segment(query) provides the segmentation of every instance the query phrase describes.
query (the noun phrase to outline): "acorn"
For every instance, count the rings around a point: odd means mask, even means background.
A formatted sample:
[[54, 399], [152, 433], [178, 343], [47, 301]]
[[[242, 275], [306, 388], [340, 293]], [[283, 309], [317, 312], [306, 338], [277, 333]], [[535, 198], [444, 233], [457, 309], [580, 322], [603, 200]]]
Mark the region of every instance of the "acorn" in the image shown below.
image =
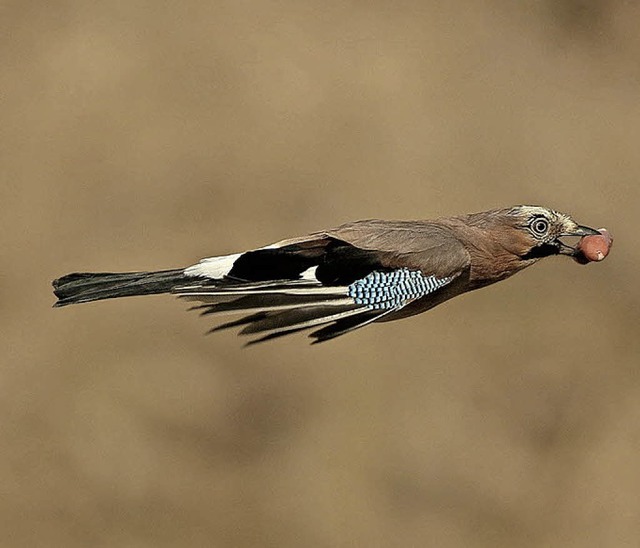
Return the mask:
[[581, 264], [587, 264], [591, 262], [598, 262], [604, 260], [609, 253], [613, 243], [613, 236], [604, 228], [598, 229], [600, 235], [591, 235], [582, 237], [576, 247], [576, 252], [574, 259]]

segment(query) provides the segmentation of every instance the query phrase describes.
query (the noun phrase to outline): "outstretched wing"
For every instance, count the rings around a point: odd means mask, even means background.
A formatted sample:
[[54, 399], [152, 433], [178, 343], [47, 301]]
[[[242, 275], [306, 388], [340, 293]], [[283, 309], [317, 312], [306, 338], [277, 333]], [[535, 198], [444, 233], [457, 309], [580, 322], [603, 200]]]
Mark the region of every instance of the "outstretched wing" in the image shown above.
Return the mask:
[[375, 271], [347, 285], [328, 286], [302, 280], [279, 280], [265, 284], [241, 283], [213, 288], [203, 287], [186, 287], [177, 290], [179, 296], [186, 299], [200, 301], [204, 303], [193, 307], [201, 310], [203, 315], [231, 313], [247, 313], [240, 319], [221, 324], [211, 331], [242, 326], [241, 334], [262, 334], [251, 343], [259, 342], [315, 327], [322, 327], [310, 335], [318, 342], [330, 339], [366, 325], [401, 309], [407, 305], [432, 293], [450, 283], [455, 276], [441, 278], [406, 269]]
[[408, 246], [402, 247], [402, 240], [408, 237], [406, 225], [394, 230], [387, 225], [379, 229], [374, 220], [367, 231], [363, 222], [308, 237], [282, 242], [268, 247], [225, 258], [206, 259], [194, 268], [193, 275], [202, 278], [209, 271], [224, 275], [213, 286], [209, 280], [180, 287], [173, 291], [183, 298], [202, 302], [195, 307], [204, 315], [243, 314], [242, 318], [216, 326], [212, 331], [241, 326], [240, 334], [259, 334], [250, 344], [317, 327], [310, 335], [318, 343], [394, 315], [410, 304], [435, 294], [463, 272], [468, 263], [468, 256], [457, 240], [438, 229], [425, 233], [423, 224], [422, 236], [413, 234]]

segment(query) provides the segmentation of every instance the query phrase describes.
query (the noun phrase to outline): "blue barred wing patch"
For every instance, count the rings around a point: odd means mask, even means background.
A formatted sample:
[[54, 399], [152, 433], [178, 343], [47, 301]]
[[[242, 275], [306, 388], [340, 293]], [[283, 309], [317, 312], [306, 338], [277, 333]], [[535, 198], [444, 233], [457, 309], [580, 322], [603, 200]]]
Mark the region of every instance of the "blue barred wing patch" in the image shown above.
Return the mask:
[[389, 272], [373, 272], [364, 278], [357, 280], [348, 286], [348, 295], [353, 298], [356, 304], [366, 305], [373, 310], [388, 310], [401, 307], [411, 301], [429, 294], [449, 283], [454, 277], [446, 277], [440, 278], [433, 276], [425, 276], [421, 271], [411, 271], [407, 269], [400, 269]]

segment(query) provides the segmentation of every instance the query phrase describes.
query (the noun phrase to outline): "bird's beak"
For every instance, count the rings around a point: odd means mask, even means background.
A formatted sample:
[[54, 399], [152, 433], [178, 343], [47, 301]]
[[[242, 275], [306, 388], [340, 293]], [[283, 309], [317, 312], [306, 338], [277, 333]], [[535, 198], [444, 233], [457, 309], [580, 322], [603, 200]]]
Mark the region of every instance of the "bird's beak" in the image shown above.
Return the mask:
[[600, 233], [598, 230], [588, 227], [580, 225], [575, 225], [575, 227], [561, 234], [561, 236], [580, 236], [599, 235]]
[[[561, 234], [560, 237], [570, 236], [577, 237], [581, 237], [601, 234], [598, 230], [589, 227], [575, 224], [576, 225], [570, 228]], [[575, 256], [577, 252], [576, 248], [564, 243], [560, 239], [555, 239], [558, 246], [558, 253], [564, 255]]]

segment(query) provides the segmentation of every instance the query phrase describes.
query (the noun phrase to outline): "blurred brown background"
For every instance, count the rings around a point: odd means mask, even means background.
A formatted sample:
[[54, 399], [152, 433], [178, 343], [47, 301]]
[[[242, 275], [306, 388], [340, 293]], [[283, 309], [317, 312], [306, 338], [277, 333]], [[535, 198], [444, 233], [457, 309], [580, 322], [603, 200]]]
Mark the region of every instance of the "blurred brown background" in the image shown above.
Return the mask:
[[[5, 1], [0, 7], [1, 302], [0, 541], [1, 546], [246, 547], [424, 546], [451, 547], [543, 546], [598, 547], [638, 546], [640, 542], [640, 249], [636, 244], [640, 195], [640, 6], [637, 2], [576, 0], [455, 2], [189, 1], [170, 3]], [[50, 280], [69, 271], [155, 269], [185, 266], [204, 256], [241, 250], [359, 218], [427, 218], [521, 203], [543, 204], [570, 212], [583, 224], [608, 227], [618, 239], [606, 263], [581, 267], [566, 259], [552, 259], [502, 284], [456, 299], [418, 318], [369, 328], [326, 344], [309, 348], [303, 335], [244, 350], [233, 332], [204, 337], [208, 323], [168, 296], [124, 300], [53, 310]]]

